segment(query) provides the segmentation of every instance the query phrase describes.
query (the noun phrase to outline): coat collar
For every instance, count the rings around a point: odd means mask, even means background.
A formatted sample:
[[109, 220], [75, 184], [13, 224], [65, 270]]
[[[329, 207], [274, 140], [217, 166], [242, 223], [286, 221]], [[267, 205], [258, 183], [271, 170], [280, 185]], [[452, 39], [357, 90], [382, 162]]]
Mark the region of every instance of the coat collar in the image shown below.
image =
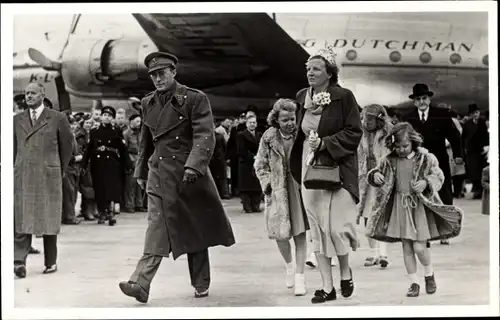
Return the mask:
[[51, 117], [50, 113], [48, 109], [49, 108], [44, 108], [42, 112], [39, 116], [36, 122], [33, 126], [31, 125], [30, 110], [28, 109], [24, 111], [21, 120], [21, 125], [26, 132], [27, 133], [26, 138], [27, 139], [28, 139], [34, 134], [47, 125], [49, 120]]
[[[330, 94], [330, 100], [332, 101], [341, 99], [341, 93], [340, 86], [336, 85], [329, 85], [326, 91]], [[297, 102], [303, 105], [305, 101], [306, 94], [308, 94], [313, 89], [310, 87], [302, 89], [298, 92], [297, 97]], [[331, 103], [327, 106], [327, 107], [331, 105]]]
[[277, 153], [284, 157], [285, 157], [285, 152], [283, 144], [283, 140], [280, 134], [278, 129], [274, 127], [270, 127], [263, 135], [262, 138], [271, 148], [273, 150]]

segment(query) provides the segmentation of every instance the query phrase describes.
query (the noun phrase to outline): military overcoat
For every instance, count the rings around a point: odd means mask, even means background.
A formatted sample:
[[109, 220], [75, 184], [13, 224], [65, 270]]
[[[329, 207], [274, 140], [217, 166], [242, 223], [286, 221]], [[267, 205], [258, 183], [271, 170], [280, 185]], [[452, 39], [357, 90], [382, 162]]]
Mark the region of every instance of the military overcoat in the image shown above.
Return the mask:
[[[143, 125], [141, 129], [140, 148], [134, 175], [136, 178], [147, 179], [146, 191], [148, 196], [148, 227], [146, 233], [144, 252], [167, 257], [171, 251], [174, 259], [185, 253], [197, 252], [216, 245], [230, 246], [235, 243], [232, 228], [224, 210], [213, 179], [208, 167], [215, 145], [215, 137], [212, 112], [208, 97], [202, 92], [176, 83], [170, 99], [162, 103], [158, 92], [154, 91], [141, 100]], [[200, 176], [196, 182], [189, 184], [181, 182], [186, 168], [194, 169]]]

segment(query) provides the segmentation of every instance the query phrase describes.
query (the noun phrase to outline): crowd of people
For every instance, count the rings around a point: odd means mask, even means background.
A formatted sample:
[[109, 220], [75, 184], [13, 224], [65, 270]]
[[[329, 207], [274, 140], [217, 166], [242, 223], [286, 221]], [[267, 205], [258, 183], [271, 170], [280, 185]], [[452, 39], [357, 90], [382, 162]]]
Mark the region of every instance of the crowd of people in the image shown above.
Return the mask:
[[[424, 268], [425, 291], [430, 295], [437, 291], [437, 284], [431, 258], [431, 241], [439, 241], [444, 245], [461, 231], [464, 212], [453, 204], [453, 199], [464, 196], [465, 176], [472, 184], [473, 199], [483, 197], [485, 215], [489, 196], [489, 168], [487, 162], [489, 139], [487, 114], [482, 115], [478, 107], [471, 103], [468, 116], [461, 117], [447, 106], [435, 107], [431, 102], [434, 94], [426, 84], [416, 83], [410, 96], [415, 106], [406, 114], [396, 114], [393, 109], [374, 104], [361, 108], [351, 91], [338, 85], [338, 69], [333, 51], [325, 49], [310, 57], [306, 66], [309, 87], [299, 91], [294, 99], [278, 99], [268, 114], [266, 124], [258, 122], [257, 110], [253, 105], [237, 118], [227, 118], [215, 124], [208, 98], [203, 92], [184, 86], [175, 80], [178, 59], [169, 53], [153, 52], [144, 61], [156, 90], [142, 99], [142, 113], [127, 116], [124, 109], [96, 108], [89, 114], [76, 114], [66, 117], [46, 105], [43, 86], [31, 83], [26, 90], [26, 110], [14, 116], [15, 198], [15, 274], [22, 278], [26, 276], [26, 256], [31, 251], [31, 235], [44, 237], [45, 273], [57, 272], [57, 237], [61, 223], [79, 224], [75, 212], [76, 194], [80, 191], [82, 199], [81, 216], [86, 220], [116, 225], [116, 216], [122, 212], [148, 211], [148, 224], [143, 254], [129, 280], [120, 282], [119, 287], [124, 294], [144, 303], [148, 301], [151, 283], [163, 257], [187, 255], [191, 280], [197, 298], [207, 297], [210, 284], [209, 247], [220, 245], [231, 247], [235, 242], [231, 225], [220, 200], [240, 196], [244, 213], [262, 212], [260, 205], [264, 203], [264, 221], [269, 238], [275, 241], [285, 264], [285, 283], [298, 297], [307, 294], [304, 266], [319, 267], [323, 286], [315, 291], [311, 303], [320, 303], [338, 299], [331, 266], [338, 263], [341, 296], [348, 298], [354, 293], [355, 284], [349, 256], [361, 246], [355, 225], [364, 222], [370, 250], [363, 265], [386, 268], [390, 263], [385, 243], [401, 242], [405, 267], [411, 283], [406, 296], [415, 297], [421, 293], [417, 272], [417, 258]], [[46, 203], [42, 212], [35, 212], [35, 202]], [[295, 248], [295, 264], [290, 242], [292, 238]]]

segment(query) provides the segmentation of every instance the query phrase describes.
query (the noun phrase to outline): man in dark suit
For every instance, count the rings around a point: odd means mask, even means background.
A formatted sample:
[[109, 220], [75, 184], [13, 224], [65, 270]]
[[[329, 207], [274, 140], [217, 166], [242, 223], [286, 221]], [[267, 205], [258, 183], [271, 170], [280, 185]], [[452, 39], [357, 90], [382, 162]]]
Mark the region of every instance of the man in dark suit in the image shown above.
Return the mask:
[[259, 145], [261, 135], [257, 130], [257, 119], [254, 115], [247, 117], [246, 123], [247, 129], [238, 134], [237, 139], [237, 151], [239, 162], [238, 175], [240, 196], [243, 204], [243, 208], [246, 213], [261, 212], [260, 208], [261, 196], [262, 193], [260, 183], [257, 177], [253, 166]]
[[463, 126], [462, 140], [466, 156], [466, 169], [468, 178], [473, 184], [474, 199], [480, 199], [482, 196], [482, 190], [481, 181], [482, 171], [487, 164], [485, 154], [484, 147], [489, 145], [489, 135], [486, 121], [480, 117], [481, 114], [479, 108], [476, 104], [471, 104], [469, 107], [469, 118]]
[[[426, 84], [418, 83], [413, 86], [413, 93], [408, 97], [413, 100], [415, 108], [408, 114], [404, 117], [404, 121], [409, 122], [414, 128], [418, 132], [422, 135], [424, 140], [423, 147], [427, 149], [437, 157], [439, 165], [445, 176], [445, 180], [439, 194], [444, 204], [453, 205], [452, 182], [449, 160], [446, 148], [445, 140], [449, 141], [451, 146], [454, 160], [457, 165], [463, 164], [461, 141], [460, 140], [460, 133], [454, 125], [448, 110], [431, 106], [431, 98], [433, 95]], [[443, 244], [449, 244], [446, 240], [440, 242]]]

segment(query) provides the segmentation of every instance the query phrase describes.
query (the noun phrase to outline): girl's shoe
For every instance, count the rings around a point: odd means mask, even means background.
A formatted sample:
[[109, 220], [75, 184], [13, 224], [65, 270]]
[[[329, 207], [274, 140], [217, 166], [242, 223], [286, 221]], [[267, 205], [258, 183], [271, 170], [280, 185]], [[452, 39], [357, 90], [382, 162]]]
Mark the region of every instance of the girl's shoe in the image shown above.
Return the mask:
[[418, 297], [419, 295], [420, 288], [419, 284], [416, 283], [412, 283], [407, 293], [407, 297]]
[[350, 269], [351, 278], [348, 280], [341, 280], [341, 293], [344, 298], [349, 298], [353, 293], [354, 289], [354, 285], [352, 273], [352, 269]]
[[294, 287], [295, 273], [295, 268], [293, 267], [288, 267], [287, 265], [286, 270], [286, 284], [287, 288], [292, 288]]
[[334, 287], [330, 293], [326, 293], [323, 289], [319, 290], [316, 290], [314, 296], [311, 300], [312, 303], [314, 304], [319, 303], [323, 303], [327, 301], [337, 300], [336, 299], [336, 292]]
[[381, 268], [385, 268], [387, 267], [389, 263], [387, 257], [385, 256], [381, 256], [379, 259], [379, 261]]
[[377, 258], [373, 257], [368, 257], [365, 259], [364, 266], [367, 267], [374, 266], [378, 264], [379, 262], [379, 260]]
[[296, 296], [302, 296], [306, 294], [307, 290], [306, 291], [305, 279], [305, 275], [303, 274], [295, 274], [295, 285], [294, 292]]

